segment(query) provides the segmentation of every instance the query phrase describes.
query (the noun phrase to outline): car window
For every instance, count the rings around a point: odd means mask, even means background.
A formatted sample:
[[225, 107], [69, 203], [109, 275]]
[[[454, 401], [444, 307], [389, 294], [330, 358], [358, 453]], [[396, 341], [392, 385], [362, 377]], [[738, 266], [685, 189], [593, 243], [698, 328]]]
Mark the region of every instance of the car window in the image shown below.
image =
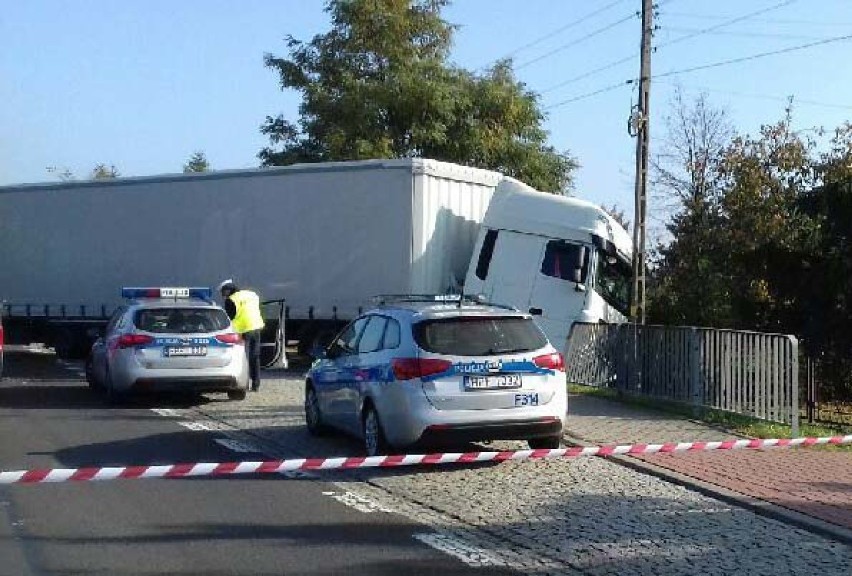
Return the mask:
[[353, 354], [357, 351], [357, 346], [358, 338], [360, 334], [367, 322], [368, 318], [366, 317], [357, 320], [349, 325], [340, 333], [331, 346], [329, 356], [336, 357]]
[[172, 307], [168, 308], [152, 308], [139, 310], [134, 314], [133, 324], [140, 330], [153, 333], [187, 334], [219, 331], [227, 329], [231, 323], [223, 309], [207, 308]]
[[547, 346], [547, 339], [531, 319], [519, 317], [461, 317], [451, 319], [429, 320], [418, 323], [413, 328], [413, 334], [418, 346], [425, 351], [447, 355], [472, 356], [486, 356], [534, 351]]
[[368, 323], [361, 336], [358, 342], [358, 353], [362, 354], [375, 352], [381, 349], [382, 345], [382, 340], [387, 322], [386, 318], [379, 316], [371, 316]]
[[394, 318], [388, 318], [388, 320], [383, 338], [382, 349], [395, 349], [399, 347], [400, 343], [400, 325]]
[[127, 310], [126, 307], [119, 307], [113, 314], [108, 323], [106, 327], [106, 332], [109, 333], [113, 331]]
[[580, 264], [580, 284], [585, 283], [588, 269], [586, 256], [587, 252], [581, 245], [560, 241], [548, 241], [541, 267], [541, 273], [547, 276], [569, 281], [573, 281], [572, 274], [576, 266]]

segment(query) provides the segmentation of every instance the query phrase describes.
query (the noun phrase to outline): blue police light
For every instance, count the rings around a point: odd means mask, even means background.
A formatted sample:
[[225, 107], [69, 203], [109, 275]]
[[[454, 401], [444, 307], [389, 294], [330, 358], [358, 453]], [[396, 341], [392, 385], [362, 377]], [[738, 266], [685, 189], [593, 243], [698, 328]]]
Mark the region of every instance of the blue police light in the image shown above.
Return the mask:
[[122, 297], [128, 299], [153, 298], [194, 299], [211, 300], [212, 296], [212, 289], [208, 287], [123, 287], [121, 291]]

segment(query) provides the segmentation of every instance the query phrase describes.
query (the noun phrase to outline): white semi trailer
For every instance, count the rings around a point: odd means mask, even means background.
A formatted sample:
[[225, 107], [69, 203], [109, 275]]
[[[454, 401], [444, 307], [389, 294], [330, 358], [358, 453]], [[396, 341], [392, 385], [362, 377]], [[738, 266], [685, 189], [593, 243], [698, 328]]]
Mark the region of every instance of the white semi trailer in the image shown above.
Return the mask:
[[625, 308], [630, 242], [626, 232], [599, 208], [584, 201], [537, 192], [498, 173], [424, 159], [405, 159], [294, 165], [289, 167], [78, 182], [18, 185], [0, 188], [0, 292], [6, 324], [6, 341], [42, 341], [54, 346], [63, 356], [80, 356], [88, 350], [94, 328], [104, 324], [121, 302], [121, 286], [183, 286], [214, 285], [227, 277], [256, 290], [270, 303], [284, 300], [276, 313], [269, 309], [269, 341], [280, 339], [280, 321], [286, 319], [287, 336], [308, 348], [370, 305], [371, 299], [378, 294], [464, 292], [484, 295], [491, 300], [542, 313], [541, 324], [555, 342], [563, 342], [573, 320], [621, 322]]

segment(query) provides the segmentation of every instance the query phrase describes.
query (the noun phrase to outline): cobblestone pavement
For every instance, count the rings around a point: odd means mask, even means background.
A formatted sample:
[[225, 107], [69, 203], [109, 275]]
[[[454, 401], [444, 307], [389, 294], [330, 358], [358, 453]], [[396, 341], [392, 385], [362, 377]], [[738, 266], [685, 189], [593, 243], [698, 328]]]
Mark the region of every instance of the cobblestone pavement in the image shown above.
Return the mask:
[[[770, 449], [763, 451], [739, 451], [731, 453], [693, 453], [663, 454], [635, 457], [679, 473], [788, 508], [844, 527], [852, 528], [852, 451], [813, 449]], [[672, 441], [709, 441], [730, 439], [733, 435], [717, 428], [671, 415], [590, 396], [575, 396], [570, 398], [568, 434], [591, 443], [658, 443]]]
[[[328, 495], [367, 513], [398, 513], [424, 523], [423, 541], [479, 565], [505, 566], [536, 574], [649, 575], [749, 573], [756, 575], [809, 574], [818, 569], [821, 576], [852, 574], [852, 548], [638, 472], [597, 457], [572, 460], [531, 461], [447, 467], [311, 473], [334, 481], [337, 491]], [[302, 412], [303, 382], [295, 375], [272, 379], [268, 373], [261, 391], [238, 403], [214, 400], [196, 408], [165, 411], [161, 415], [195, 420], [243, 443], [260, 442], [273, 457], [338, 456], [361, 454], [359, 443], [337, 436], [317, 439], [306, 434]], [[499, 442], [487, 449], [514, 449], [524, 447], [521, 443]]]

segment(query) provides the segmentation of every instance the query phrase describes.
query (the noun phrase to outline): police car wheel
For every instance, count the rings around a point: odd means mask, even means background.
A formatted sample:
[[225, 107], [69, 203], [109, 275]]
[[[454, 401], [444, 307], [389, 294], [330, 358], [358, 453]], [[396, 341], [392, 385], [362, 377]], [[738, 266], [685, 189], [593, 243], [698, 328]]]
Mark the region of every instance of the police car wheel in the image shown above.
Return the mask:
[[85, 369], [86, 378], [87, 382], [91, 389], [95, 390], [99, 390], [103, 387], [100, 382], [98, 382], [94, 374], [93, 365], [93, 361], [91, 357], [89, 357], [86, 362]]
[[107, 365], [104, 387], [106, 395], [107, 404], [114, 406], [120, 405], [125, 399], [125, 395], [115, 389], [109, 369]]
[[325, 430], [322, 422], [322, 418], [316, 393], [312, 385], [308, 385], [306, 388], [304, 405], [306, 425], [309, 433], [313, 435], [321, 435]]
[[557, 449], [561, 447], [561, 436], [550, 436], [552, 437], [537, 438], [528, 440], [529, 447], [534, 450], [541, 449]]
[[229, 400], [237, 401], [241, 401], [245, 399], [247, 395], [247, 391], [244, 389], [236, 390], [227, 392]]
[[365, 412], [363, 423], [363, 433], [366, 456], [377, 456], [386, 454], [388, 450], [388, 446], [384, 436], [378, 414], [372, 406], [368, 406]]

